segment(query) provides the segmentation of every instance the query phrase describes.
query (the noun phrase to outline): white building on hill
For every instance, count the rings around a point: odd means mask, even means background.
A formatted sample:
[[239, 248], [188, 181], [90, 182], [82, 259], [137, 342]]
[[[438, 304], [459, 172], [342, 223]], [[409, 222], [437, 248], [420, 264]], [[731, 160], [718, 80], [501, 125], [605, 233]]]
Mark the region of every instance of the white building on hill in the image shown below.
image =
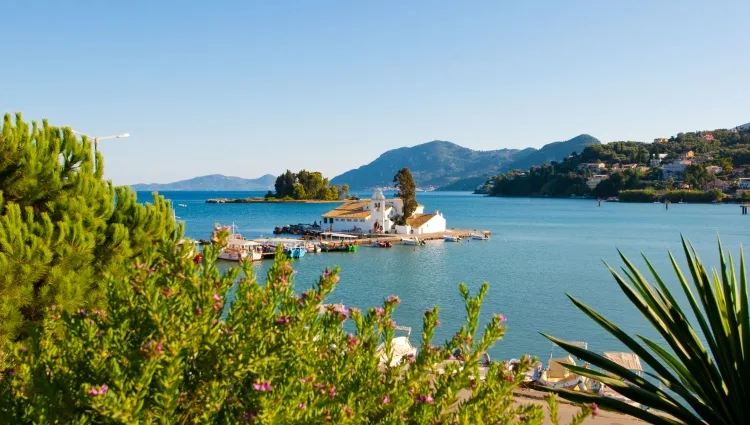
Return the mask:
[[396, 225], [396, 221], [403, 215], [403, 200], [399, 198], [386, 199], [381, 189], [376, 189], [370, 200], [352, 201], [347, 202], [334, 209], [322, 215], [323, 223], [323, 229], [335, 232], [412, 234], [438, 233], [446, 231], [446, 221], [442, 214], [437, 211], [430, 214], [424, 214], [424, 205], [419, 205], [414, 213], [406, 221], [405, 225]]

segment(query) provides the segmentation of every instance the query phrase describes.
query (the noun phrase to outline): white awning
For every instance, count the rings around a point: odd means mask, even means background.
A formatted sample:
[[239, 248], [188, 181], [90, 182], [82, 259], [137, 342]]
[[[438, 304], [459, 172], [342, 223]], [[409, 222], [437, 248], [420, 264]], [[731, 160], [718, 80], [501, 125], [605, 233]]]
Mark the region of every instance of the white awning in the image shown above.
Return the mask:
[[327, 237], [333, 237], [351, 239], [355, 239], [358, 237], [356, 236], [346, 234], [329, 232], [324, 232], [320, 234], [322, 235], [320, 236]]

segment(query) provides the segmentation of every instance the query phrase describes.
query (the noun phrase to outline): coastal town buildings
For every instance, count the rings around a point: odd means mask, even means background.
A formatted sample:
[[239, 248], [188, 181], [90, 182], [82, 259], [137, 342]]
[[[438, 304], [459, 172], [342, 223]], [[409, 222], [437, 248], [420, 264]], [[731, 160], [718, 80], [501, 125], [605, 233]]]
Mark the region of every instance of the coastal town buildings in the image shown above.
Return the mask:
[[438, 233], [446, 230], [446, 220], [440, 212], [425, 214], [423, 205], [419, 205], [413, 214], [405, 220], [405, 225], [397, 225], [396, 223], [403, 214], [403, 200], [399, 198], [386, 199], [381, 189], [375, 189], [370, 200], [349, 201], [322, 215], [324, 229], [335, 232], [410, 234]]
[[654, 138], [654, 143], [665, 143], [669, 142], [669, 138], [656, 138], [655, 140]]

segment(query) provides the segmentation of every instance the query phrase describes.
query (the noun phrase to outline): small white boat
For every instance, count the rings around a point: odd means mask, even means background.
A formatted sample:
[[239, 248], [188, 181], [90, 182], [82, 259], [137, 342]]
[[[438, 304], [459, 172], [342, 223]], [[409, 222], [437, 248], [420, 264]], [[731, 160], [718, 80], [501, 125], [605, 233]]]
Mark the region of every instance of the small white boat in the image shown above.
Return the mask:
[[227, 244], [221, 251], [218, 256], [219, 259], [231, 261], [236, 261], [240, 262], [248, 259], [251, 261], [258, 261], [262, 259], [262, 245], [256, 242], [246, 239], [240, 234], [235, 232], [237, 226], [233, 224], [231, 225], [232, 233], [227, 239]]
[[445, 242], [459, 242], [461, 241], [461, 237], [460, 236], [448, 235], [444, 235], [443, 238]]
[[490, 236], [489, 232], [486, 232], [482, 234], [473, 234], [471, 235], [471, 239], [476, 240], [489, 240], [490, 238]]
[[[591, 383], [589, 378], [572, 372], [563, 366], [566, 364], [571, 365], [576, 365], [575, 359], [570, 355], [560, 358], [552, 358], [556, 344], [553, 344], [547, 368], [543, 369], [541, 365], [537, 366], [534, 371], [532, 379], [536, 385], [558, 389], [562, 388], [571, 390], [586, 391], [590, 390]], [[572, 342], [570, 343], [582, 348], [587, 349], [587, 342]], [[582, 366], [587, 368], [587, 363]]]
[[[417, 348], [412, 345], [409, 340], [411, 329], [410, 327], [398, 326], [394, 329], [408, 332], [406, 336], [394, 337], [391, 341], [391, 359], [390, 366], [393, 367], [398, 365], [404, 357], [411, 355], [416, 356], [417, 352]], [[381, 343], [376, 350], [379, 356], [379, 361], [381, 366], [387, 365], [388, 360], [388, 356], [385, 350], [385, 343]]]
[[402, 243], [405, 245], [410, 245], [414, 246], [419, 245], [424, 245], [427, 243], [423, 240], [421, 240], [415, 237], [416, 238], [401, 238]]
[[179, 207], [187, 207], [187, 204], [186, 204], [180, 203], [182, 204], [178, 204]]

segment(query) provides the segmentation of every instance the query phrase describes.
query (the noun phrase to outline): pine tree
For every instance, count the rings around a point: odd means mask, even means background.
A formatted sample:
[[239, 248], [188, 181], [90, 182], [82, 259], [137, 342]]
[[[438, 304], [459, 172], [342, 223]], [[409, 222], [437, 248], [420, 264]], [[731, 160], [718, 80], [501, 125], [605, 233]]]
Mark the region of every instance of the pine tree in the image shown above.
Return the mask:
[[418, 205], [416, 198], [416, 186], [409, 168], [403, 168], [395, 175], [393, 181], [396, 187], [399, 191], [396, 196], [403, 200], [403, 215], [399, 220], [399, 224], [404, 224], [408, 218], [412, 216]]
[[35, 121], [30, 126], [17, 113], [14, 124], [10, 114], [5, 114], [0, 134], [0, 342], [24, 336], [30, 325], [42, 319], [44, 310], [50, 307], [72, 309], [101, 305], [103, 292], [101, 286], [105, 276], [121, 274], [131, 261], [155, 242], [175, 235], [175, 225], [168, 200], [154, 194], [154, 204], [137, 204], [135, 193], [127, 187], [114, 187], [110, 181], [103, 180], [103, 158], [100, 151], [93, 155], [91, 140], [79, 139], [70, 128], [51, 127], [45, 119], [40, 128]]

